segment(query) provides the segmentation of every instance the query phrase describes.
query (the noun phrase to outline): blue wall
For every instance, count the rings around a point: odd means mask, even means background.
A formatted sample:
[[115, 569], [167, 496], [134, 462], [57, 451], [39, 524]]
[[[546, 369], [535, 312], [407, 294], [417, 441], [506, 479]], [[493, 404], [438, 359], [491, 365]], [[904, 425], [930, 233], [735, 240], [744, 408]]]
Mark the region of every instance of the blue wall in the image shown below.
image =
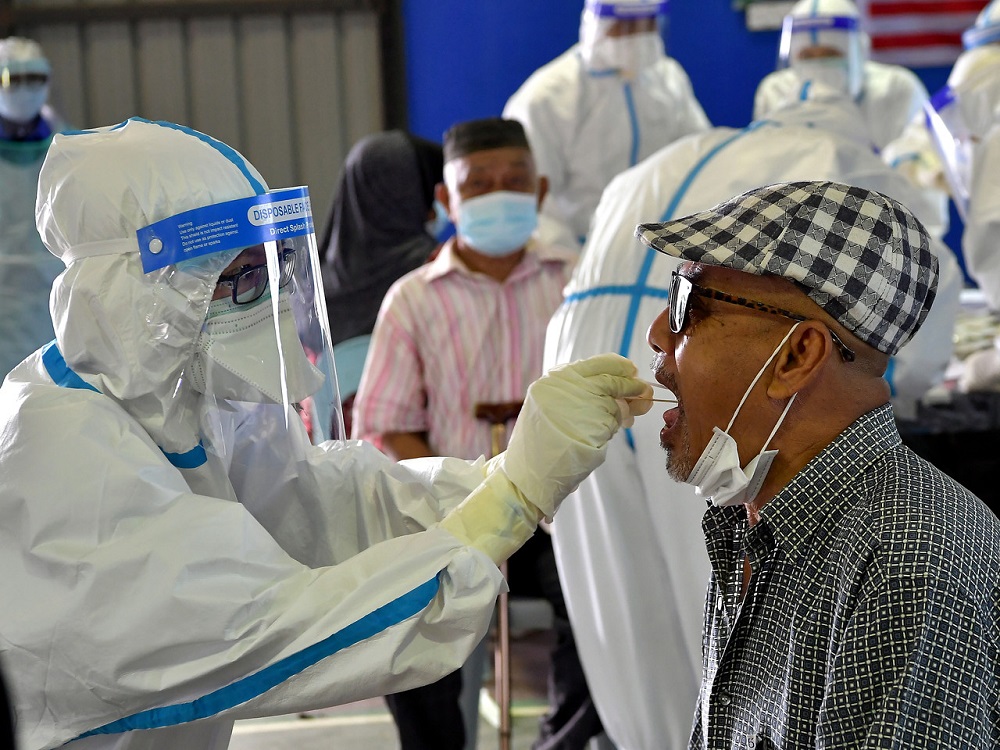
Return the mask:
[[[503, 0], [494, 3], [475, 0], [403, 0], [406, 52], [409, 126], [414, 133], [437, 140], [453, 122], [499, 114], [508, 98], [532, 71], [567, 49], [577, 38], [582, 0]], [[714, 125], [743, 126], [751, 120], [754, 89], [761, 78], [774, 68], [779, 32], [748, 32], [742, 12], [732, 10], [732, 0], [673, 0], [667, 39], [668, 52], [686, 68], [700, 102]], [[932, 93], [944, 84], [949, 68], [920, 69], [916, 71]], [[960, 244], [960, 227], [953, 211], [953, 230], [946, 239], [954, 249]]]

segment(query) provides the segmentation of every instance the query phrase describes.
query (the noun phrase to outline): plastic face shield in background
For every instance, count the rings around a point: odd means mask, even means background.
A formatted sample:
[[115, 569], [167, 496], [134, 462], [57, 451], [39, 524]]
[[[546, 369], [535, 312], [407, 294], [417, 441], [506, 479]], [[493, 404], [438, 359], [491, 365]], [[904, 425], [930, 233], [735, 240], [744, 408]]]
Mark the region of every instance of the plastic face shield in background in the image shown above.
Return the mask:
[[[640, 54], [640, 63], [664, 55], [669, 6], [664, 0], [627, 0], [623, 2], [602, 2], [598, 0], [587, 0], [581, 19], [579, 39], [581, 53], [589, 68], [596, 71], [608, 67], [610, 61], [607, 54], [609, 41], [615, 44], [624, 41], [630, 32], [642, 37], [656, 36], [659, 40], [655, 46], [656, 52], [655, 57], [647, 44], [642, 44], [644, 54]], [[637, 27], [645, 27], [651, 24], [653, 28], [647, 31], [639, 31]]]
[[[208, 307], [191, 363], [184, 371], [178, 389], [201, 393], [203, 429], [219, 443], [226, 443], [233, 414], [244, 424], [271, 425], [278, 423], [301, 437], [303, 426], [312, 444], [345, 436], [308, 189], [292, 188], [188, 211], [140, 229], [137, 234], [145, 273], [168, 273], [170, 268], [211, 279], [217, 292]], [[216, 445], [217, 451], [226, 452], [224, 445]]]
[[955, 93], [949, 86], [945, 86], [924, 105], [927, 125], [939, 150], [946, 179], [951, 190], [953, 200], [963, 221], [967, 220], [971, 190], [973, 155], [975, 144], [973, 134], [963, 118]]
[[[783, 22], [777, 65], [778, 70], [789, 68], [796, 69], [803, 66], [814, 65], [818, 62], [835, 60], [844, 68], [848, 95], [856, 97], [860, 95], [863, 84], [863, 68], [865, 59], [864, 40], [858, 19], [846, 16], [819, 16], [799, 18], [786, 16]], [[837, 55], [810, 57], [808, 50], [823, 50]], [[810, 79], [816, 74], [810, 73]]]

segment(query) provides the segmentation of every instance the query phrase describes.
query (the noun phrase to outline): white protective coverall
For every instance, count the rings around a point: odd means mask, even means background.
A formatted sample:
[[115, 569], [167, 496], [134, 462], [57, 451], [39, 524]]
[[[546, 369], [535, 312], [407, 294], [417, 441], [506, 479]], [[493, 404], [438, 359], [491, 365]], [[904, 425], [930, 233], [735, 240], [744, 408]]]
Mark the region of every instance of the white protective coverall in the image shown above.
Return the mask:
[[[234, 719], [319, 708], [425, 684], [459, 667], [485, 633], [502, 580], [486, 544], [473, 548], [474, 520], [460, 510], [512, 490], [512, 472], [495, 462], [431, 459], [397, 464], [362, 442], [310, 443], [302, 423], [279, 404], [246, 412], [238, 402], [211, 401], [192, 392], [184, 377], [220, 273], [232, 255], [217, 254], [167, 267], [155, 278], [142, 272], [135, 229], [193, 209], [256, 196], [267, 190], [256, 170], [230, 147], [183, 127], [133, 119], [112, 128], [56, 136], [40, 176], [38, 228], [44, 241], [67, 265], [51, 294], [56, 344], [32, 354], [14, 369], [0, 391], [0, 650], [15, 699], [19, 748], [176, 750], [226, 748]], [[520, 487], [533, 498], [553, 467], [566, 493], [575, 480], [549, 458]], [[561, 404], [565, 410], [601, 404], [613, 424], [629, 415], [608, 395]], [[519, 508], [502, 510], [521, 542], [534, 530], [531, 518], [516, 529]], [[570, 463], [586, 464], [575, 445]], [[524, 434], [540, 429], [538, 412]], [[446, 513], [478, 487], [458, 510]], [[555, 505], [535, 510], [551, 516]]]
[[[578, 247], [583, 242], [602, 191], [613, 177], [682, 136], [707, 129], [710, 123], [695, 96], [689, 78], [679, 63], [666, 55], [629, 77], [613, 70], [590, 69], [579, 43], [533, 73], [505, 104], [503, 117], [521, 121], [526, 131], [539, 174], [549, 178], [549, 191], [541, 210], [542, 215], [568, 227]], [[558, 233], [546, 234], [546, 224], [541, 222], [542, 239], [553, 244], [566, 244]], [[582, 36], [589, 18], [586, 10], [581, 25]]]
[[982, 11], [975, 26], [966, 32], [964, 39], [971, 45], [957, 60], [949, 76], [947, 88], [950, 92], [945, 108], [953, 111], [941, 111], [939, 125], [949, 125], [956, 131], [949, 134], [943, 126], [937, 133], [958, 205], [965, 219], [962, 247], [969, 272], [983, 291], [991, 308], [1000, 311], [1000, 190], [996, 181], [1000, 163], [1000, 2], [993, 2]]
[[[653, 750], [686, 747], [701, 678], [702, 621], [710, 567], [700, 529], [705, 503], [690, 486], [669, 479], [658, 435], [663, 422], [649, 414], [611, 442], [606, 463], [586, 479], [552, 525], [554, 545], [571, 621], [593, 696], [608, 735], [623, 750]], [[904, 201], [913, 195], [909, 182], [882, 163], [869, 146], [856, 109], [845, 97], [829, 103], [805, 101], [745, 129], [717, 128], [681, 139], [615, 179], [603, 194], [585, 250], [566, 292], [567, 298], [550, 323], [546, 343], [546, 366], [609, 349], [626, 353], [638, 362], [653, 355], [645, 340], [646, 328], [666, 306], [671, 273], [680, 263], [642, 246], [633, 235], [637, 224], [699, 212], [753, 187], [786, 181], [831, 179], [881, 191]], [[926, 388], [949, 362], [950, 324], [956, 314], [960, 279], [956, 261], [945, 251], [941, 254], [942, 282], [923, 343], [911, 342], [922, 355], [906, 363], [907, 348], [900, 353], [895, 365], [896, 389]]]
[[[802, 97], [804, 82], [810, 79], [810, 74], [802, 75], [798, 69], [802, 62], [796, 54], [803, 43], [801, 37], [811, 37], [824, 46], [842, 47], [850, 70], [851, 90], [864, 116], [872, 140], [879, 150], [899, 137], [923, 107], [928, 98], [927, 90], [915, 74], [902, 66], [879, 63], [867, 59], [871, 41], [861, 30], [808, 32], [794, 41], [784, 39], [792, 33], [790, 20], [822, 18], [859, 18], [858, 9], [852, 0], [801, 0], [792, 8], [783, 30], [782, 50], [791, 50], [787, 60], [778, 60], [784, 67], [766, 76], [757, 87], [754, 104], [754, 119], [762, 119], [788, 103]], [[838, 37], [846, 38], [843, 43], [838, 42]], [[852, 45], [851, 38], [856, 38], [857, 43]]]

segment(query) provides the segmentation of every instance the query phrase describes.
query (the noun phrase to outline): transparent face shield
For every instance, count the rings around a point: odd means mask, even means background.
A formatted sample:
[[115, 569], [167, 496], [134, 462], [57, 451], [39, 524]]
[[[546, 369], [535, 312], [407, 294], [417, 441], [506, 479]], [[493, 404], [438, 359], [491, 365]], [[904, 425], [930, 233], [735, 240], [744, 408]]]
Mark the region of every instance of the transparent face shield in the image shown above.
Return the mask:
[[864, 78], [864, 38], [857, 18], [842, 16], [822, 16], [799, 18], [786, 16], [783, 23], [777, 66], [778, 70], [790, 68], [804, 81], [819, 81], [827, 86], [856, 98], [862, 93]]
[[975, 137], [965, 121], [959, 106], [954, 90], [946, 85], [924, 105], [927, 124], [940, 154], [946, 179], [957, 209], [963, 221], [967, 219], [972, 180], [972, 168]]
[[667, 32], [668, 4], [659, 0], [653, 2], [587, 2], [581, 18], [580, 35], [580, 52], [587, 69], [597, 74], [609, 72], [636, 73], [654, 64], [665, 56], [664, 40]]
[[233, 423], [265, 425], [272, 439], [276, 429], [283, 429], [313, 443], [345, 438], [343, 421], [308, 191], [304, 188], [293, 188], [189, 211], [141, 229], [138, 236], [145, 272], [199, 278], [211, 297], [205, 301], [203, 323], [194, 343], [192, 358], [181, 374], [178, 391], [195, 394], [201, 405], [202, 427], [220, 452], [227, 452]]

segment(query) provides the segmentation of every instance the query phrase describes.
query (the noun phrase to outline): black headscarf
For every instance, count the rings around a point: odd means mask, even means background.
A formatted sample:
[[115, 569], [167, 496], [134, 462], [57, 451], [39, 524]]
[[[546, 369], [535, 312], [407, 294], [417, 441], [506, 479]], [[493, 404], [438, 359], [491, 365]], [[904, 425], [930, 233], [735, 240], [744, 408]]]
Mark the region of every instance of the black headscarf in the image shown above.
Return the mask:
[[348, 154], [333, 201], [326, 229], [319, 243], [333, 344], [372, 332], [383, 296], [395, 280], [424, 263], [435, 248], [437, 242], [425, 232], [425, 226], [434, 198], [434, 186], [442, 180], [443, 159], [440, 145], [396, 130], [369, 136], [358, 142]]

